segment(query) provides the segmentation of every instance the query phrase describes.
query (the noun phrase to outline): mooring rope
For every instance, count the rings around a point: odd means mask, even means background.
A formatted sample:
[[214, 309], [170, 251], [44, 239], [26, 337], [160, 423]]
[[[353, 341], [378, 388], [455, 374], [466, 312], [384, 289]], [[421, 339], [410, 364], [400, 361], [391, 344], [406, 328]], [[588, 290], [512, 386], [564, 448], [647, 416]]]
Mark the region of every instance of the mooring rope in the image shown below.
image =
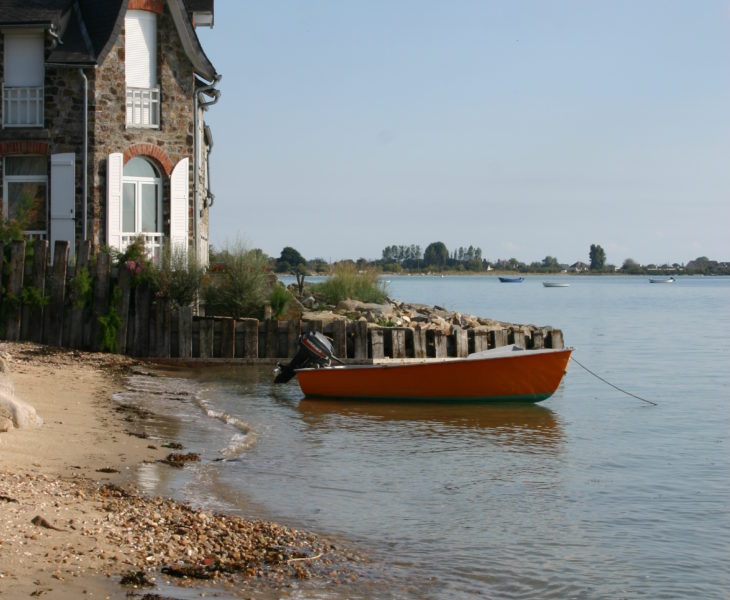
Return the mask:
[[571, 360], [577, 364], [586, 371], [601, 381], [612, 387], [617, 390], [627, 395], [657, 407], [657, 403], [649, 400], [627, 391], [613, 384], [586, 367], [573, 357], [571, 355]]

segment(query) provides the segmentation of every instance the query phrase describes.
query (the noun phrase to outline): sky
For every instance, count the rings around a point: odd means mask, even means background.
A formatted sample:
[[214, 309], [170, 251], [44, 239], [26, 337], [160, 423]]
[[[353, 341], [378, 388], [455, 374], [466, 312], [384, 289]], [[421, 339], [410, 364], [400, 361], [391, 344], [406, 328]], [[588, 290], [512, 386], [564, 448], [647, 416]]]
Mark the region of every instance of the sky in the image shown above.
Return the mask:
[[608, 263], [620, 266], [628, 258], [643, 264], [685, 263], [700, 256], [730, 261], [730, 0], [216, 0], [214, 29], [198, 28], [201, 43], [221, 76], [221, 100], [205, 114], [213, 133], [211, 243], [218, 249], [241, 244], [277, 258], [285, 246], [295, 247], [306, 259], [380, 258], [386, 246], [443, 242], [450, 251], [473, 244], [489, 260], [515, 258], [527, 264], [551, 256], [563, 263], [587, 262], [591, 243], [603, 247]]

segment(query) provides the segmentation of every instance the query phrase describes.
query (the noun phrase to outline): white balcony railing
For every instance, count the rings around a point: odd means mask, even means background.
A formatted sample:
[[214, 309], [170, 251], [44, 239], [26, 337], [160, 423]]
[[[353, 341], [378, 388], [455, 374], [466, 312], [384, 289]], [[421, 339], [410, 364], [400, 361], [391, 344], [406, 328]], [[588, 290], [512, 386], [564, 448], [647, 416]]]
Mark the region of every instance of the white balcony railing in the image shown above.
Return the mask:
[[42, 127], [44, 122], [44, 87], [11, 87], [2, 85], [2, 117], [3, 127]]
[[144, 88], [126, 87], [126, 123], [127, 127], [153, 128], [159, 128], [160, 124], [160, 91], [159, 86], [154, 88]]
[[148, 259], [152, 260], [154, 264], [159, 265], [160, 263], [162, 249], [164, 241], [164, 234], [148, 232], [142, 233], [122, 234], [121, 241], [121, 251], [124, 252], [132, 242], [142, 237], [144, 243], [145, 253]]

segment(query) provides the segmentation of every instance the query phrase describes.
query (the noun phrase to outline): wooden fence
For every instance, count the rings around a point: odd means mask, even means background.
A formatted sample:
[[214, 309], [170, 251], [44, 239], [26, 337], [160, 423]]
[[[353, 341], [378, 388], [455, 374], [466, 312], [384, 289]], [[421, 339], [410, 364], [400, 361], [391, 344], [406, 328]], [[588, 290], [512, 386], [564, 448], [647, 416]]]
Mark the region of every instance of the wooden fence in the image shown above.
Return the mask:
[[[297, 336], [308, 330], [321, 331], [333, 340], [335, 356], [361, 361], [383, 358], [417, 358], [459, 356], [512, 343], [528, 348], [563, 347], [562, 331], [550, 328], [495, 327], [489, 330], [463, 330], [456, 328], [448, 334], [440, 330], [374, 327], [363, 321], [336, 320], [331, 322], [240, 319], [194, 315], [192, 306], [174, 310], [166, 299], [155, 297], [147, 284], [134, 285], [131, 271], [125, 268], [113, 269], [109, 253], [100, 252], [92, 262], [89, 242], [80, 244], [74, 265], [69, 265], [69, 244], [63, 240], [55, 243], [52, 265], [48, 261], [48, 241], [35, 240], [32, 260], [26, 260], [26, 241], [11, 242], [8, 264], [2, 265], [4, 287], [0, 302], [0, 334], [9, 341], [29, 341], [67, 348], [96, 351], [113, 348], [117, 353], [146, 358], [175, 358], [269, 360], [291, 358], [297, 351]], [[84, 268], [91, 278], [90, 295], [79, 298], [78, 277]], [[0, 260], [4, 261], [5, 253], [0, 251]]]

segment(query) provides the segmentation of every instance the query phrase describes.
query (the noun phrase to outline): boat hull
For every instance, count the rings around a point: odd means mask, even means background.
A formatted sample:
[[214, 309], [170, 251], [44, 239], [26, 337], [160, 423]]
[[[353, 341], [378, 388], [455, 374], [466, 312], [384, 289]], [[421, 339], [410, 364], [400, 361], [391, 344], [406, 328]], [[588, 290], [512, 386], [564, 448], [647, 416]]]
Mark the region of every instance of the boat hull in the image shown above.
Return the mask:
[[500, 402], [511, 401], [538, 402], [551, 396], [560, 384], [571, 353], [570, 349], [545, 349], [505, 353], [495, 357], [439, 360], [406, 363], [335, 367], [323, 369], [303, 369], [296, 372], [302, 391], [307, 398], [323, 398], [434, 402]]

